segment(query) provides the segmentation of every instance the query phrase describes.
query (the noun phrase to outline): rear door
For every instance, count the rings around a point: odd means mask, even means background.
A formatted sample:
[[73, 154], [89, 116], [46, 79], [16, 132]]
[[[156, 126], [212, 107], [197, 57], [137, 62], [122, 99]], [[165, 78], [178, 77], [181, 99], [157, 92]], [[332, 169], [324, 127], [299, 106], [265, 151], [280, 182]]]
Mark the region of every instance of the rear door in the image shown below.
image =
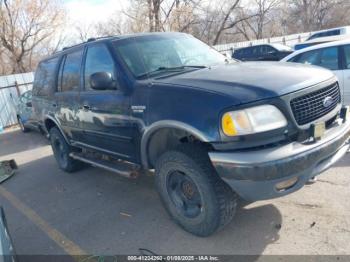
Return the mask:
[[[117, 80], [118, 71], [116, 65], [109, 48], [106, 43], [98, 43], [92, 44], [86, 49], [84, 72], [84, 89], [81, 93], [80, 98], [80, 105], [78, 114], [81, 126], [84, 130], [84, 136], [80, 142], [83, 146], [90, 147], [115, 156], [122, 159], [132, 161], [135, 159], [135, 144], [133, 140], [135, 128], [130, 120], [130, 96], [125, 94], [119, 87]], [[99, 72], [106, 72], [111, 74], [116, 83], [114, 89], [98, 90], [91, 89], [90, 79], [91, 75]]]
[[58, 91], [55, 95], [57, 102], [57, 108], [58, 108], [56, 116], [61, 126], [68, 137], [73, 140], [79, 140], [82, 134], [82, 129], [79, 128], [79, 122], [77, 116], [79, 105], [79, 95], [81, 82], [80, 79], [80, 75], [83, 51], [83, 48], [72, 50], [72, 51], [64, 55], [61, 61], [59, 69], [58, 78]]
[[345, 105], [350, 105], [350, 45], [346, 45], [342, 47], [342, 51], [343, 71], [343, 100]]
[[36, 71], [33, 86], [32, 96], [33, 116], [33, 120], [37, 121], [42, 127], [45, 115], [49, 114], [53, 114], [56, 110], [56, 106], [55, 93], [57, 89], [56, 82], [56, 76], [59, 59], [59, 57], [56, 57], [40, 62]]

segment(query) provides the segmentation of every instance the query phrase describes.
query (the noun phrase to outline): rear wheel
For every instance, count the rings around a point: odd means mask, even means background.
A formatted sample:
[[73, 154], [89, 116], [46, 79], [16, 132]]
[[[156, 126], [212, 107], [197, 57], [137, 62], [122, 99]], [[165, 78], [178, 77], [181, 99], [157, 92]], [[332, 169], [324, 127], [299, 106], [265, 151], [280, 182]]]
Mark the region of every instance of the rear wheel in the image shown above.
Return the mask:
[[49, 130], [50, 136], [50, 140], [54, 155], [57, 162], [59, 166], [63, 171], [68, 172], [73, 172], [78, 170], [82, 168], [83, 167], [83, 163], [70, 157], [70, 153], [71, 153], [77, 150], [76, 149], [69, 145], [57, 127], [54, 127]]
[[25, 133], [30, 131], [30, 129], [26, 127], [25, 126], [20, 116], [18, 116], [17, 119], [18, 119], [18, 123], [22, 132]]
[[209, 236], [230, 222], [235, 213], [237, 202], [237, 195], [219, 178], [210, 162], [207, 152], [201, 147], [188, 144], [189, 145], [182, 145], [176, 149], [164, 153], [158, 160], [156, 166], [156, 182], [157, 188], [163, 203], [170, 216], [183, 228], [190, 233], [200, 236]]

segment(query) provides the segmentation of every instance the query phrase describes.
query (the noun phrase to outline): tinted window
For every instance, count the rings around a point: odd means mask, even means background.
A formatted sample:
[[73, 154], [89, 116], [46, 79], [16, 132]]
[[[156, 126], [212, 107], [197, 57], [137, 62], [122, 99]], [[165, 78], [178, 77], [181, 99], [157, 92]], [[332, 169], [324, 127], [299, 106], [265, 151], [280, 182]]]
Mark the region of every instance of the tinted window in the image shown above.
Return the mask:
[[295, 62], [306, 64], [317, 64], [320, 52], [319, 50], [314, 50], [316, 51], [312, 51], [306, 52], [304, 53], [299, 55], [294, 61]]
[[85, 89], [87, 90], [91, 89], [90, 84], [90, 76], [95, 73], [98, 72], [106, 72], [111, 73], [114, 79], [115, 79], [114, 74], [114, 65], [112, 57], [107, 47], [103, 44], [99, 44], [88, 48], [85, 65]]
[[309, 40], [321, 37], [326, 37], [331, 36], [340, 35], [340, 29], [336, 29], [338, 30], [332, 30], [324, 32], [318, 33], [315, 34], [308, 38], [308, 40]]
[[239, 49], [237, 50], [237, 54], [242, 56], [243, 55], [249, 55], [251, 51], [251, 48], [242, 48], [244, 49]]
[[344, 46], [345, 62], [344, 60], [345, 65], [345, 69], [350, 69], [350, 45], [345, 45], [347, 46]]
[[273, 47], [269, 46], [264, 46], [265, 48], [264, 53], [268, 54], [267, 53], [275, 52], [276, 51]]
[[48, 60], [44, 61], [39, 64], [35, 74], [35, 77], [33, 85], [33, 94], [37, 96], [48, 96], [52, 94], [56, 91], [55, 80], [56, 76], [55, 72], [58, 61], [59, 58], [55, 58]]
[[253, 51], [251, 47], [249, 48], [243, 49], [244, 51], [244, 55], [251, 55]]
[[338, 48], [336, 47], [329, 47], [331, 48], [327, 48], [306, 52], [299, 55], [293, 59], [289, 60], [289, 61], [307, 64], [317, 65], [332, 70], [338, 70]]
[[83, 50], [81, 48], [81, 50], [68, 54], [67, 55], [64, 64], [62, 74], [61, 86], [61, 90], [62, 92], [67, 91], [75, 91], [79, 90], [80, 80], [80, 70], [82, 55]]
[[260, 55], [260, 47], [258, 46], [254, 47], [252, 49], [252, 54], [255, 56]]

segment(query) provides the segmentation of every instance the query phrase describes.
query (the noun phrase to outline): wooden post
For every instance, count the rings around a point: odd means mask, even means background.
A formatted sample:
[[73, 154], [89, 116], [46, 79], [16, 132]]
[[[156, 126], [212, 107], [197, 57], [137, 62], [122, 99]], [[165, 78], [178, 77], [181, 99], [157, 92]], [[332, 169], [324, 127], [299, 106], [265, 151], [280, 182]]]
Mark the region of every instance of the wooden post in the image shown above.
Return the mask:
[[18, 98], [20, 95], [20, 91], [19, 86], [16, 80], [14, 83], [14, 84], [16, 88]]

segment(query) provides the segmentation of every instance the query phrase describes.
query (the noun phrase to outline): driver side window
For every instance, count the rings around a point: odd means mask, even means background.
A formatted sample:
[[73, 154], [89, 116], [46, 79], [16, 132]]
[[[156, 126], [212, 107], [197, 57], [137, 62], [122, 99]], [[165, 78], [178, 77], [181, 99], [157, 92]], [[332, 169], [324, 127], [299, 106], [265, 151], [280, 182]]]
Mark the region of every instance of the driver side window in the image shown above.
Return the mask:
[[111, 74], [114, 80], [115, 79], [114, 68], [114, 64], [113, 59], [106, 45], [104, 44], [99, 44], [88, 47], [85, 64], [84, 80], [85, 86], [85, 90], [93, 90], [91, 87], [90, 80], [90, 76], [95, 73], [100, 72], [104, 72], [111, 73]]

